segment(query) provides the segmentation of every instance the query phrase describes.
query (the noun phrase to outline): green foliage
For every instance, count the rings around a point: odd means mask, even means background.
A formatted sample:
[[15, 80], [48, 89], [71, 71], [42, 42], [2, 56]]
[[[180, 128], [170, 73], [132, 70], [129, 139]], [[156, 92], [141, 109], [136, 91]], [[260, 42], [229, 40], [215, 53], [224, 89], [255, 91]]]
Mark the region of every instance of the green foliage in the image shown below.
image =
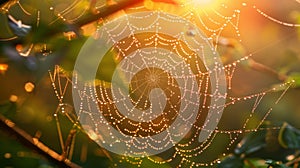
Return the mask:
[[[28, 167], [45, 168], [54, 168], [58, 167], [56, 166], [43, 157], [38, 153], [34, 151], [30, 148], [16, 140], [14, 136], [9, 136], [8, 133], [0, 129], [0, 157], [0, 167], [11, 167], [24, 168]], [[0, 104], [0, 114], [10, 118], [14, 117], [15, 114], [17, 109], [16, 107], [16, 103], [10, 102], [5, 102]], [[1, 124], [0, 128], [2, 128]]]
[[263, 131], [258, 134], [254, 132], [250, 133], [244, 138], [243, 139], [239, 144], [234, 151], [236, 155], [243, 155], [241, 154], [247, 155], [256, 152], [261, 149], [265, 147], [266, 145], [265, 141], [265, 137], [266, 131]]
[[[152, 161], [150, 160], [153, 160], [158, 161], [162, 161], [163, 159], [157, 156], [152, 156], [149, 158], [147, 157], [138, 158], [136, 157], [125, 157], [127, 158], [122, 157], [123, 159], [121, 160], [127, 160], [130, 162], [123, 162], [116, 165], [112, 165], [112, 167], [121, 167], [119, 168], [127, 167], [131, 167], [136, 168], [134, 167], [149, 168], [153, 168], [157, 167], [162, 168], [171, 168], [172, 166], [167, 163], [162, 164], [158, 164]], [[138, 164], [130, 164], [132, 163], [140, 163]]]
[[268, 164], [268, 167], [277, 168], [287, 168], [289, 167], [285, 165], [280, 163], [280, 162], [275, 161], [271, 160], [266, 160], [266, 164]]
[[[300, 130], [292, 126], [287, 123], [283, 123], [280, 130], [268, 130], [268, 129], [256, 132], [252, 132], [245, 136], [237, 146], [234, 151], [234, 153], [227, 156], [222, 161], [218, 166], [223, 168], [238, 167], [242, 167], [257, 168], [261, 167], [284, 168], [288, 168], [289, 166], [297, 163], [298, 152], [300, 145]], [[293, 159], [288, 159], [289, 156]], [[273, 157], [275, 156], [282, 156], [280, 157]], [[271, 147], [272, 151], [269, 151]], [[295, 163], [292, 163], [294, 159]], [[276, 158], [279, 160], [274, 160]], [[278, 147], [275, 146], [278, 145]]]
[[291, 73], [288, 77], [287, 80], [288, 82], [293, 81], [294, 86], [292, 87], [299, 88], [300, 86], [300, 73], [298, 72], [293, 72], [295, 73]]
[[236, 155], [230, 155], [224, 159], [219, 165], [218, 163], [218, 168], [231, 168], [233, 167], [240, 168], [244, 167], [244, 163], [243, 159], [239, 157]]
[[284, 123], [281, 129], [280, 130], [278, 139], [281, 146], [285, 147], [283, 148], [296, 149], [300, 149], [300, 130], [297, 129], [293, 127], [287, 123]]
[[10, 102], [4, 102], [6, 103], [1, 103], [0, 106], [0, 114], [2, 114], [8, 117], [8, 118], [12, 118], [15, 114], [17, 109], [17, 107], [16, 103]]

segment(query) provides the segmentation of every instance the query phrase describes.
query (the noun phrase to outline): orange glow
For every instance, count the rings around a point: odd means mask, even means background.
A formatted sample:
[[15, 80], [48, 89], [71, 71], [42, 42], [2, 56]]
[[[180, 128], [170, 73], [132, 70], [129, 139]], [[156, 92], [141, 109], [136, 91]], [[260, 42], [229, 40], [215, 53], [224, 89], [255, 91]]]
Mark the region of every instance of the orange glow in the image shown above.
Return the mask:
[[12, 157], [11, 153], [5, 153], [4, 156], [4, 158], [9, 159]]
[[27, 82], [24, 87], [25, 91], [29, 93], [33, 91], [35, 87], [35, 85], [33, 83], [29, 82]]
[[23, 46], [21, 44], [17, 44], [16, 46], [16, 50], [19, 52], [21, 52], [23, 50]]
[[11, 102], [17, 102], [18, 98], [19, 97], [15, 95], [11, 95], [9, 99]]
[[0, 73], [2, 73], [2, 74], [6, 72], [8, 68], [8, 65], [6, 64], [0, 64]]
[[216, 0], [193, 0], [189, 1], [187, 0], [183, 0], [187, 3], [188, 3], [194, 7], [199, 8], [210, 8], [215, 7], [218, 3], [218, 1]]
[[68, 38], [68, 40], [72, 40], [72, 39], [76, 38], [76, 33], [72, 31], [67, 31], [69, 32], [65, 32], [63, 33], [66, 38]]
[[178, 5], [177, 4], [176, 0], [151, 0], [154, 2], [159, 2], [172, 4]]
[[213, 0], [193, 0], [192, 2], [197, 5], [208, 5], [213, 3]]
[[216, 8], [220, 6], [220, 3], [221, 5], [223, 1], [219, 0], [169, 0], [146, 0], [144, 1], [144, 5], [147, 9], [154, 10], [160, 10], [164, 11], [178, 15], [184, 15], [189, 12], [193, 11], [194, 12], [199, 12], [198, 9], [207, 9]]

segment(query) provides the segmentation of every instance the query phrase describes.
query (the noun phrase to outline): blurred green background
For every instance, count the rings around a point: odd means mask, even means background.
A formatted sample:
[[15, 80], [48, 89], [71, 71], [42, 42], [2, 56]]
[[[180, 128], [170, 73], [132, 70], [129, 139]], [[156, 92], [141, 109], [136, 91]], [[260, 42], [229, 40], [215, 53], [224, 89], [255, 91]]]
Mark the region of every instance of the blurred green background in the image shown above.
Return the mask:
[[[54, 159], [21, 136], [16, 133], [16, 128], [22, 129], [26, 134], [38, 140], [60, 155], [67, 151], [66, 157], [75, 164], [82, 167], [115, 167], [117, 162], [119, 167], [133, 167], [138, 166], [128, 163], [119, 163], [125, 159], [103, 150], [85, 134], [71, 118], [75, 115], [72, 105], [70, 82], [63, 101], [71, 103], [64, 105], [66, 113], [57, 112], [60, 103], [56, 97], [52, 85], [49, 73], [53, 75], [57, 65], [61, 66], [67, 73], [71, 73], [77, 55], [88, 36], [96, 29], [98, 21], [83, 25], [76, 24], [94, 14], [92, 10], [82, 17], [81, 16], [85, 9], [90, 10], [91, 6], [99, 6], [100, 11], [113, 1], [89, 1], [82, 0], [74, 1], [50, 0], [44, 1], [24, 0], [16, 1], [1, 1], [0, 30], [0, 113], [3, 117], [0, 126], [0, 167], [8, 168], [35, 167], [44, 168], [49, 167], [67, 167], [68, 163]], [[215, 141], [201, 158], [190, 158], [196, 162], [208, 162], [215, 158], [224, 159], [223, 152], [232, 153], [218, 166], [223, 167], [243, 167], [292, 166], [297, 167], [299, 162], [300, 134], [297, 128], [300, 128], [300, 108], [299, 104], [300, 94], [299, 88], [300, 84], [300, 3], [296, 0], [283, 1], [277, 0], [247, 0], [239, 1], [216, 1], [216, 3], [224, 3], [228, 5], [228, 11], [219, 11], [224, 15], [236, 10], [240, 10], [238, 29], [241, 36], [237, 36], [235, 28], [229, 26], [224, 29], [220, 36], [228, 42], [217, 41], [217, 49], [225, 65], [249, 55], [253, 56], [237, 66], [232, 81], [232, 87], [229, 91], [229, 95], [240, 97], [262, 92], [294, 79], [294, 84], [286, 91], [279, 104], [273, 104], [284, 90], [277, 90], [265, 96], [257, 108], [252, 125], [253, 127], [262, 120], [263, 115], [272, 107], [272, 111], [267, 119], [266, 127], [279, 127], [275, 130], [245, 133], [238, 136], [238, 140], [227, 151], [226, 144], [229, 138], [219, 134]], [[231, 130], [239, 130], [252, 110], [255, 99], [245, 102], [239, 102], [226, 108], [218, 129]], [[108, 79], [105, 75], [110, 73], [115, 65], [114, 59], [107, 59], [99, 69], [104, 76], [98, 77], [103, 80]], [[143, 167], [175, 167], [179, 161], [175, 159], [174, 163], [157, 165], [147, 159], [140, 159]], [[175, 5], [172, 1], [154, 0], [150, 2], [162, 7]], [[288, 26], [272, 21], [272, 17], [287, 23], [293, 23], [295, 26]], [[68, 20], [76, 20], [72, 23], [66, 22], [58, 14], [63, 13], [66, 9], [70, 10], [63, 16]], [[60, 130], [62, 142], [69, 144], [69, 149], [61, 149]], [[271, 18], [262, 15], [253, 6], [264, 10]], [[21, 20], [22, 27], [7, 17], [12, 16], [17, 20]], [[62, 89], [66, 83], [67, 77], [60, 76]], [[10, 128], [7, 119], [12, 121], [16, 124]], [[154, 160], [160, 160], [166, 156], [154, 156]], [[267, 145], [271, 145], [274, 150], [268, 151]], [[236, 143], [244, 138], [242, 146]], [[119, 13], [109, 17], [116, 17], [123, 12]], [[189, 163], [182, 167], [191, 167]], [[184, 1], [173, 1], [180, 4]], [[205, 32], [209, 37], [211, 32]], [[115, 0], [115, 4], [122, 4]], [[73, 135], [72, 130], [77, 130]], [[140, 1], [139, 6], [144, 3]]]

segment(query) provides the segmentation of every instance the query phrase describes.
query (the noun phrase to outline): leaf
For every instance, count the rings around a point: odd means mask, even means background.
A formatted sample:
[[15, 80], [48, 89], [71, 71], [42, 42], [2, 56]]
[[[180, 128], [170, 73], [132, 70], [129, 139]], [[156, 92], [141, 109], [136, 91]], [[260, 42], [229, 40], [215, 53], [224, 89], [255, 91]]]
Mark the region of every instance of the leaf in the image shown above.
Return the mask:
[[244, 160], [245, 163], [244, 168], [266, 168], [266, 165], [265, 160], [264, 160], [260, 158], [249, 158], [248, 160], [248, 158]]
[[244, 164], [243, 159], [235, 155], [231, 155], [227, 157], [223, 160], [221, 162], [217, 167], [220, 168], [243, 168], [244, 166]]
[[287, 81], [288, 82], [293, 82], [293, 87], [298, 88], [296, 87], [300, 87], [300, 73], [299, 72], [295, 72], [290, 74], [289, 75]]
[[268, 164], [268, 165], [273, 167], [271, 168], [290, 168], [288, 166], [284, 166], [286, 165], [279, 163], [281, 162], [270, 160], [266, 160], [266, 164]]
[[284, 123], [280, 130], [278, 138], [279, 144], [285, 148], [296, 149], [300, 149], [300, 130], [297, 129], [293, 127], [287, 123]]
[[266, 133], [266, 131], [260, 131], [259, 133], [255, 132], [253, 132], [244, 137], [240, 143], [238, 145], [234, 151], [234, 153], [238, 155], [245, 154], [247, 155], [255, 152], [265, 147], [266, 145], [265, 139]]

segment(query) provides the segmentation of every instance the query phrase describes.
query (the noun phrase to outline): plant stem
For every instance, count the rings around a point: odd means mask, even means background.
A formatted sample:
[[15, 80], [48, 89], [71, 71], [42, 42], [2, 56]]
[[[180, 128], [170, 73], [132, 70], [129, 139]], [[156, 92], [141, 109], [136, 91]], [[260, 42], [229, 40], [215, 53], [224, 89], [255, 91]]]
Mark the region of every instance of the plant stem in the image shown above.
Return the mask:
[[6, 127], [5, 130], [7, 130], [8, 133], [17, 135], [22, 141], [22, 142], [26, 142], [34, 146], [32, 147], [41, 154], [42, 154], [48, 157], [47, 158], [57, 161], [60, 166], [65, 167], [77, 168], [81, 168], [80, 166], [74, 163], [69, 160], [64, 158], [63, 156], [59, 154], [43, 143], [37, 138], [34, 137], [29, 134], [24, 130], [20, 128], [12, 121], [1, 114], [0, 115], [0, 123]]

